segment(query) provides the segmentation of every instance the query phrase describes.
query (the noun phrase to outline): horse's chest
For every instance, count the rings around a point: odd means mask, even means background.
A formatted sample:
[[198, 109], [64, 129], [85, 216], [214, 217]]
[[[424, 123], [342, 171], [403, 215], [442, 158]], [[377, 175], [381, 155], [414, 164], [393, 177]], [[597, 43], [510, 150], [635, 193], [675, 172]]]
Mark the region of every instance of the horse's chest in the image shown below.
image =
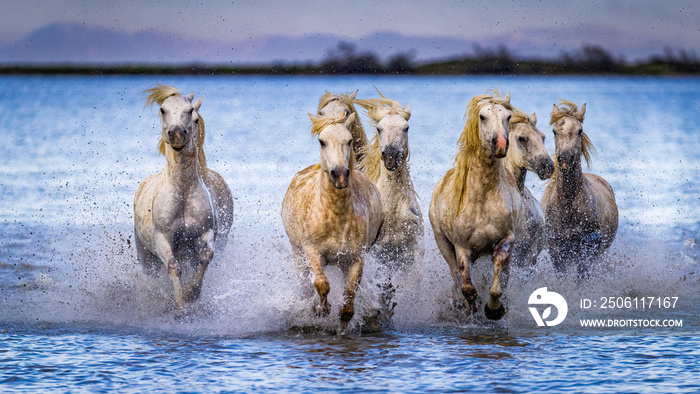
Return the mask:
[[154, 207], [155, 225], [170, 232], [179, 234], [183, 236], [200, 234], [212, 228], [214, 223], [214, 215], [213, 208], [206, 192], [202, 190], [194, 190], [189, 193], [178, 195], [163, 196], [162, 198], [157, 198], [154, 202]]
[[477, 251], [487, 250], [495, 246], [513, 230], [513, 221], [510, 207], [504, 202], [499, 202], [495, 203], [470, 205], [456, 217], [453, 226], [453, 238], [455, 244]]
[[306, 223], [306, 227], [309, 241], [317, 245], [321, 251], [326, 251], [332, 253], [347, 253], [363, 249], [367, 246], [367, 222], [357, 215], [351, 212], [340, 214], [336, 214], [326, 210], [312, 213], [309, 217]]

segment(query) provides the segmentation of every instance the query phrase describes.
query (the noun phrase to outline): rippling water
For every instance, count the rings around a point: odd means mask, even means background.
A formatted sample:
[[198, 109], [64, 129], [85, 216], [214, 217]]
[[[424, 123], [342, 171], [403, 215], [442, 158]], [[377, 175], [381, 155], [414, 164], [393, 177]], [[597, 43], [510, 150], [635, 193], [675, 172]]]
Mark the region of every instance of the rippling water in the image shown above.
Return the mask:
[[[278, 389], [307, 391], [352, 390], [618, 391], [697, 391], [700, 366], [699, 315], [700, 253], [696, 244], [700, 239], [700, 80], [655, 78], [362, 77], [320, 78], [298, 77], [1, 77], [0, 82], [0, 364], [0, 390], [72, 390], [173, 391]], [[618, 236], [610, 251], [594, 265], [592, 278], [581, 282], [573, 273], [557, 276], [545, 254], [534, 269], [514, 269], [506, 293], [507, 316], [500, 322], [456, 319], [448, 308], [451, 282], [447, 266], [435, 247], [427, 217], [431, 189], [452, 163], [467, 99], [495, 86], [511, 92], [513, 104], [529, 113], [536, 112], [550, 152], [554, 146], [547, 115], [558, 97], [588, 104], [584, 128], [598, 149], [591, 171], [606, 177], [615, 190], [621, 218]], [[334, 325], [335, 312], [326, 320], [311, 316], [309, 300], [302, 299], [278, 211], [293, 173], [318, 159], [317, 145], [310, 136], [308, 118], [323, 91], [346, 92], [359, 88], [361, 98], [373, 96], [373, 85], [411, 108], [411, 169], [426, 221], [426, 257], [420, 266], [398, 279], [394, 328], [378, 334], [362, 334], [356, 318], [352, 334], [338, 337], [309, 327]], [[236, 218], [228, 247], [214, 261], [205, 277], [203, 295], [185, 321], [174, 321], [169, 280], [144, 277], [133, 251], [132, 200], [138, 182], [164, 165], [155, 148], [160, 126], [154, 109], [143, 109], [139, 92], [155, 83], [166, 83], [205, 97], [201, 112], [207, 123], [207, 162], [228, 181], [236, 200]], [[543, 285], [563, 295], [570, 311], [560, 327], [537, 328], [527, 308], [528, 295]], [[677, 297], [676, 308], [618, 309], [580, 309], [580, 300], [607, 297]], [[581, 318], [682, 320], [683, 327], [594, 329], [579, 326]], [[359, 316], [377, 307], [377, 263], [369, 259], [357, 302]], [[474, 278], [481, 295], [487, 294], [491, 273], [490, 263], [482, 258], [475, 266]], [[341, 299], [339, 271], [330, 268], [331, 300], [336, 309]], [[531, 174], [527, 184], [538, 198], [544, 185]]]

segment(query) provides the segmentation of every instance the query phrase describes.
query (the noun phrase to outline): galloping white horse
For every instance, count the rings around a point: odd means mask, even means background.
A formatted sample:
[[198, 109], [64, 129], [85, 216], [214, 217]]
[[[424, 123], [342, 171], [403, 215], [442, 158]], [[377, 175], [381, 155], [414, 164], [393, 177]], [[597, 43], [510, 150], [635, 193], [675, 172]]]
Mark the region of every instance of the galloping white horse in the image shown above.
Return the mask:
[[588, 136], [583, 132], [583, 123], [586, 107], [585, 103], [579, 111], [575, 103], [562, 99], [562, 109], [554, 105], [550, 121], [555, 136], [556, 156], [556, 169], [551, 182], [547, 185], [541, 203], [546, 219], [549, 251], [557, 269], [564, 270], [568, 264], [577, 263], [580, 275], [585, 273], [587, 260], [600, 255], [610, 246], [615, 238], [618, 226], [618, 211], [612, 187], [601, 176], [582, 172], [581, 155], [588, 164], [594, 147]]
[[515, 263], [531, 266], [535, 264], [538, 256], [545, 246], [546, 240], [544, 215], [539, 203], [532, 195], [525, 185], [526, 176], [528, 170], [536, 173], [542, 180], [550, 178], [554, 171], [554, 164], [544, 145], [545, 135], [536, 127], [537, 119], [534, 113], [530, 117], [514, 107], [510, 124], [509, 147], [505, 160], [506, 167], [515, 178], [517, 186], [523, 201], [523, 213], [525, 217], [524, 223], [516, 223], [516, 229], [517, 241], [512, 259]]
[[334, 95], [327, 91], [320, 97], [317, 113], [318, 116], [327, 116], [331, 117], [340, 116], [348, 117], [352, 114], [355, 114], [354, 120], [349, 127], [353, 140], [352, 146], [355, 157], [355, 161], [359, 163], [363, 156], [362, 150], [369, 143], [366, 135], [359, 115], [354, 105], [358, 90], [347, 94]]
[[310, 115], [312, 122], [312, 134], [317, 135], [320, 145], [320, 163], [306, 168], [295, 175], [285, 195], [282, 206], [283, 225], [291, 243], [296, 263], [303, 278], [311, 278], [320, 299], [315, 313], [323, 316], [331, 312], [327, 297], [331, 286], [322, 268], [327, 264], [338, 264], [346, 277], [346, 286], [344, 294], [344, 303], [340, 310], [340, 332], [345, 331], [354, 314], [354, 298], [361, 279], [364, 264], [362, 255], [375, 241], [384, 217], [379, 192], [372, 182], [362, 173], [354, 169], [353, 139], [349, 130], [356, 115], [330, 117]]
[[[166, 166], [162, 172], [148, 176], [139, 186], [134, 199], [135, 240], [138, 258], [147, 273], [157, 273], [161, 261], [166, 268], [174, 286], [174, 297], [178, 313], [183, 311], [185, 301], [194, 301], [199, 297], [204, 273], [216, 250], [221, 250], [225, 246], [233, 218], [233, 197], [222, 176], [207, 168], [203, 149], [205, 133], [204, 122], [198, 112], [202, 102], [202, 97], [193, 103], [194, 93], [184, 96], [174, 87], [158, 85], [146, 91], [146, 106], [158, 104], [162, 126], [159, 150], [166, 158]], [[181, 286], [180, 282], [183, 268], [188, 268], [186, 264], [197, 265], [193, 282]]]
[[421, 260], [423, 253], [423, 219], [410, 175], [408, 162], [410, 154], [408, 140], [409, 121], [411, 114], [410, 105], [404, 107], [397, 101], [385, 97], [380, 93], [381, 98], [355, 101], [358, 105], [364, 108], [376, 129], [376, 133], [370, 144], [362, 150], [363, 158], [358, 166], [378, 188], [382, 199], [385, 220], [374, 248], [380, 257], [393, 271], [412, 265]]
[[491, 319], [500, 319], [506, 312], [500, 300], [502, 295], [500, 282], [502, 270], [507, 270], [515, 239], [514, 230], [518, 221], [522, 220], [522, 200], [514, 179], [501, 162], [508, 150], [509, 126], [511, 115], [510, 94], [504, 98], [490, 95], [479, 95], [471, 99], [468, 105], [466, 122], [459, 143], [459, 151], [455, 161], [455, 167], [449, 170], [434, 188], [429, 215], [437, 244], [449, 266], [454, 280], [453, 298], [459, 308], [466, 299], [473, 314], [477, 291], [471, 280], [470, 265], [483, 255], [491, 255], [494, 268], [493, 279], [489, 299], [485, 307], [486, 316]]

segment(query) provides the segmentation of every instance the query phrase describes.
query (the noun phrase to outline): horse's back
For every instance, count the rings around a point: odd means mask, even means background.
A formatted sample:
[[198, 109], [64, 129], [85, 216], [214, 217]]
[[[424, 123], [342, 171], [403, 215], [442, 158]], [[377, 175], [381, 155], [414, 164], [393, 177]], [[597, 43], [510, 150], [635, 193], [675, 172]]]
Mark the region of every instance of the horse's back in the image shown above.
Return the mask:
[[217, 237], [221, 237], [225, 240], [231, 227], [233, 222], [234, 204], [232, 194], [227, 184], [221, 175], [211, 169], [207, 169], [207, 174], [203, 181], [210, 194], [214, 208], [217, 212], [218, 221], [217, 226]]

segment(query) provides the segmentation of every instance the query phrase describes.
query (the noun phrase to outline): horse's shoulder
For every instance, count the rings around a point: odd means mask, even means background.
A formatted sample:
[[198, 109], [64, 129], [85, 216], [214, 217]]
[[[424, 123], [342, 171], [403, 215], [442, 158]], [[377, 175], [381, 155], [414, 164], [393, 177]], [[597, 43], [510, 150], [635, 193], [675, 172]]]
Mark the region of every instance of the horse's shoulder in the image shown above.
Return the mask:
[[596, 174], [590, 173], [584, 173], [584, 176], [587, 180], [594, 188], [607, 190], [609, 193], [614, 194], [613, 190], [611, 186], [605, 179], [600, 176]]

